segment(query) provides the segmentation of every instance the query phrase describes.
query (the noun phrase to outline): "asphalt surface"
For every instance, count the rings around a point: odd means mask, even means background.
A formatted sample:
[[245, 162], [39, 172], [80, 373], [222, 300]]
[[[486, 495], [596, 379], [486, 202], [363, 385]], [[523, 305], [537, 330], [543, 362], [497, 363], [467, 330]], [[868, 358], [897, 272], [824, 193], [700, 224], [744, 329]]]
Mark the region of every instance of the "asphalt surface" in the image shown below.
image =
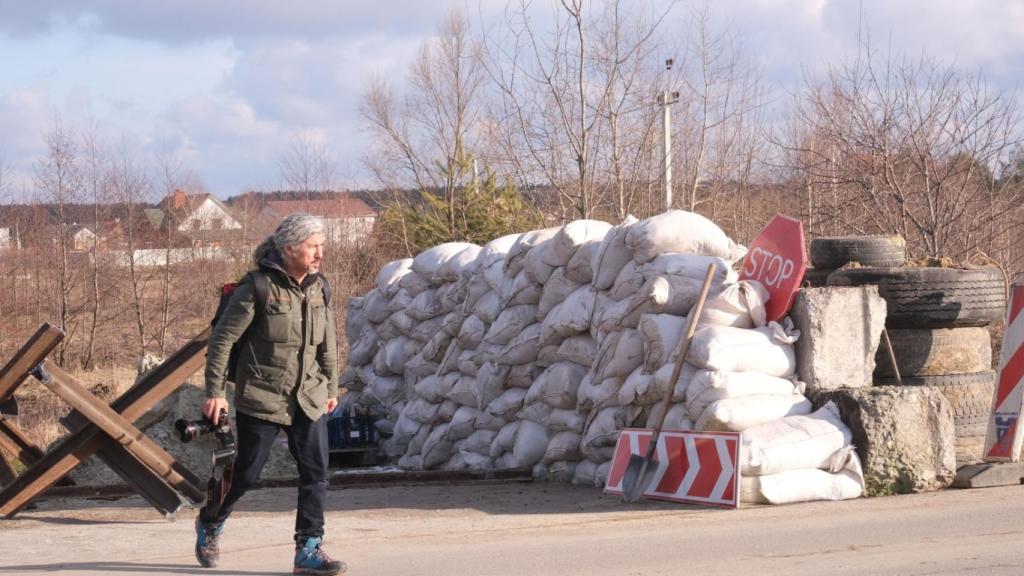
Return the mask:
[[[970, 490], [949, 490], [937, 493], [772, 507], [754, 506], [725, 510], [651, 502], [628, 505], [595, 489], [549, 484], [396, 486], [330, 490], [326, 550], [348, 563], [350, 575], [425, 575], [564, 576], [580, 574], [641, 575], [937, 575], [1024, 575], [1024, 486]], [[192, 557], [194, 511], [186, 510], [172, 523], [162, 518], [137, 497], [115, 500], [53, 499], [0, 524], [0, 575], [54, 573], [81, 575], [288, 574], [291, 570], [295, 489], [278, 487], [249, 493], [227, 525], [218, 569], [201, 569]]]

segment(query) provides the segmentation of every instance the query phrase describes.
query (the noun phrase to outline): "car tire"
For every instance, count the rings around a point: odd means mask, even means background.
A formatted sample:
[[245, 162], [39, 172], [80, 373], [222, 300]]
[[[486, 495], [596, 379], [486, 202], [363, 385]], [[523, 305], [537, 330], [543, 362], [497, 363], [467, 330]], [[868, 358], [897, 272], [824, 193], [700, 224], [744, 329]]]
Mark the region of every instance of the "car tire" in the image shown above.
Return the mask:
[[894, 267], [903, 265], [906, 260], [905, 240], [900, 236], [845, 236], [843, 237], [824, 237], [812, 239], [810, 243], [809, 255], [811, 264], [814, 268], [837, 269], [851, 263], [872, 267]]
[[1002, 318], [1006, 305], [1004, 276], [998, 268], [958, 269], [953, 268], [903, 267], [899, 268], [852, 268], [837, 270], [828, 277], [828, 286], [854, 286], [877, 285], [879, 294], [887, 303], [886, 326], [890, 328], [943, 328], [985, 326]]
[[[950, 374], [977, 373], [992, 369], [992, 353], [991, 338], [987, 329], [982, 327], [967, 327], [946, 329], [887, 329], [900, 375], [904, 377], [931, 376]], [[874, 376], [884, 378], [896, 377], [883, 337], [876, 354]]]

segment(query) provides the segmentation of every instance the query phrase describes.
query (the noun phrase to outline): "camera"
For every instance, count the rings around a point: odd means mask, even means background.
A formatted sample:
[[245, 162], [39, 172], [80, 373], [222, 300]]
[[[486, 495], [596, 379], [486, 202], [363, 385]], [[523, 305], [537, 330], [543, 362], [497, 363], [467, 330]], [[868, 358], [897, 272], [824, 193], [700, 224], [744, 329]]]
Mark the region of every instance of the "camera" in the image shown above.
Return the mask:
[[175, 423], [175, 427], [179, 434], [181, 442], [188, 443], [205, 434], [213, 433], [218, 435], [231, 434], [231, 430], [227, 410], [221, 410], [217, 425], [205, 417], [197, 420], [178, 419]]

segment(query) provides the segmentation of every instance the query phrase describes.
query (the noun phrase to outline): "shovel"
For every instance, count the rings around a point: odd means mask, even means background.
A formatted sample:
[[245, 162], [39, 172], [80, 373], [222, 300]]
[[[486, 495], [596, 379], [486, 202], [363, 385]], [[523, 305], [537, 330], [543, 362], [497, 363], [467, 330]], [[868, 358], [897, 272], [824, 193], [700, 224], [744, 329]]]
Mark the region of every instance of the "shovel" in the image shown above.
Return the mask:
[[700, 318], [702, 311], [715, 271], [715, 264], [710, 264], [698, 299], [690, 314], [690, 320], [684, 336], [681, 342], [681, 349], [676, 359], [670, 381], [660, 405], [661, 411], [645, 456], [631, 455], [622, 480], [622, 488], [624, 501], [629, 503], [636, 502], [652, 481], [654, 473], [657, 467], [652, 465], [652, 459], [668, 410], [669, 405], [694, 333]]

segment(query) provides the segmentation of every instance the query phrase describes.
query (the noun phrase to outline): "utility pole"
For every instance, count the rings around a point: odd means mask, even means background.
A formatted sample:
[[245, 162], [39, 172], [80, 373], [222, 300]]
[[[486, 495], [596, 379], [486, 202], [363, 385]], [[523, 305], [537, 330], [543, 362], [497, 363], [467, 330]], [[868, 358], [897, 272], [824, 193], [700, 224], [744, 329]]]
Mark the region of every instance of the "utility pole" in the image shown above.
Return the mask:
[[[679, 95], [678, 91], [663, 90], [657, 99], [663, 109], [663, 133], [664, 137], [663, 144], [663, 208], [664, 212], [672, 208], [672, 161], [670, 105], [678, 101]], [[665, 61], [666, 71], [670, 71], [675, 61], [670, 58]]]

